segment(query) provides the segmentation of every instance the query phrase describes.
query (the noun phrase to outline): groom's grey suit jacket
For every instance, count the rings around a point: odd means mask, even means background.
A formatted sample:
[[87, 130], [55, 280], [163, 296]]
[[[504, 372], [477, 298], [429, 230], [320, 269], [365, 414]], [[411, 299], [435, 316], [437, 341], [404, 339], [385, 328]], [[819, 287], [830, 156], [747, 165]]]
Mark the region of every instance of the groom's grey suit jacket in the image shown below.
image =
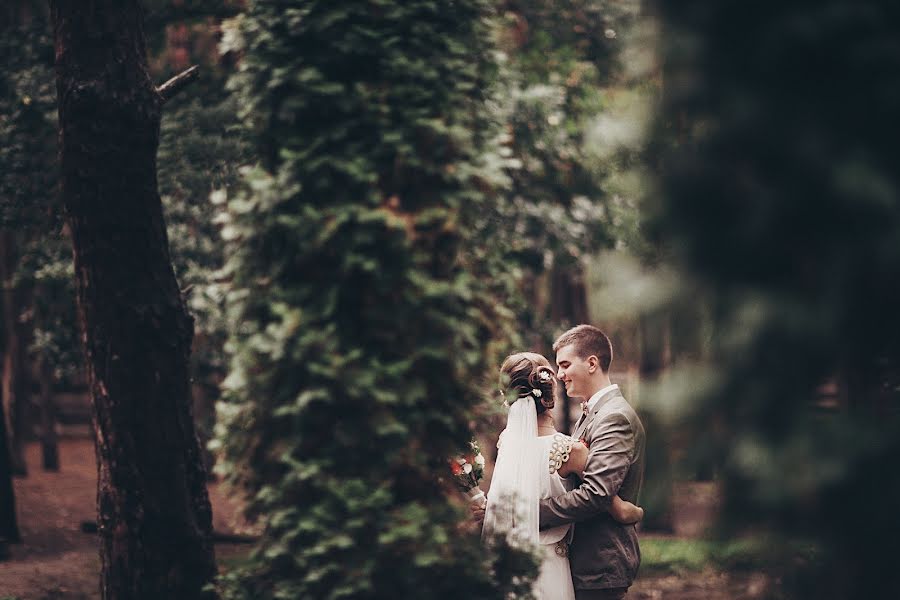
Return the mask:
[[634, 581], [640, 561], [640, 551], [634, 525], [622, 525], [614, 521], [607, 511], [615, 495], [637, 504], [643, 480], [645, 457], [645, 430], [635, 411], [616, 388], [602, 395], [588, 414], [579, 419], [573, 431], [573, 438], [585, 440], [590, 450], [582, 479], [576, 488], [562, 495], [542, 500], [540, 507], [540, 525], [542, 529], [569, 523], [577, 523], [569, 553], [574, 587], [582, 590], [628, 587]]

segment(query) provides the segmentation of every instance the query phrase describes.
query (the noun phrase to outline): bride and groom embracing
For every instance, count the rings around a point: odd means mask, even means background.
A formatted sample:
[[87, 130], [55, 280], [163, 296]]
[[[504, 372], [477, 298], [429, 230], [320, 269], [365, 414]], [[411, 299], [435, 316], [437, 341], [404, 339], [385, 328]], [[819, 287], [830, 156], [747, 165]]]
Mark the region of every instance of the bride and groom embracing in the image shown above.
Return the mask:
[[[643, 518], [643, 510], [635, 505], [643, 481], [645, 433], [638, 415], [608, 378], [613, 349], [607, 336], [594, 326], [580, 324], [561, 335], [553, 345], [557, 366], [555, 373], [545, 356], [527, 351], [509, 356], [500, 367], [509, 411], [507, 425], [498, 442], [498, 454], [485, 509], [473, 508], [476, 519], [484, 519], [482, 535], [486, 541], [504, 535], [512, 546], [538, 550], [541, 563], [533, 594], [540, 600], [617, 600], [623, 598], [634, 579], [641, 560], [635, 524]], [[570, 397], [582, 400], [583, 413], [569, 436], [557, 431], [548, 409], [553, 408], [555, 387], [561, 381]]]

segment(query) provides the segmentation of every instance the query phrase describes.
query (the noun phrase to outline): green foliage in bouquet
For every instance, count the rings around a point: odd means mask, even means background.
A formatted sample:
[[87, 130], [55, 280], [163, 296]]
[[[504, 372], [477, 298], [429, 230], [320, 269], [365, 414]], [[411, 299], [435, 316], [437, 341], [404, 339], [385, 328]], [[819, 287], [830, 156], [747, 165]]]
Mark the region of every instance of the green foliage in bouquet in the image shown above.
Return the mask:
[[248, 514], [259, 519], [263, 538], [248, 562], [227, 573], [219, 583], [224, 598], [499, 598], [526, 591], [535, 569], [531, 557], [513, 552], [485, 552], [475, 531], [462, 534], [465, 505], [447, 482], [447, 459], [468, 446], [471, 410], [479, 401], [485, 366], [499, 362], [492, 344], [508, 316], [487, 286], [503, 286], [502, 264], [492, 260], [486, 240], [474, 239], [475, 223], [494, 210], [493, 198], [505, 182], [502, 159], [491, 152], [498, 131], [493, 113], [495, 67], [490, 39], [490, 3], [483, 0], [309, 1], [272, 2], [254, 1], [226, 34], [223, 44], [244, 53], [239, 74], [231, 81], [262, 160], [245, 173], [243, 192], [217, 195], [228, 259], [221, 276], [229, 281], [227, 300], [232, 360], [216, 438], [224, 456], [219, 469], [247, 495]]
[[[659, 1], [666, 34], [665, 109], [662, 131], [664, 201], [658, 208], [657, 234], [670, 250], [715, 291], [716, 346], [708, 393], [695, 395], [689, 407], [698, 433], [694, 447], [719, 458], [726, 492], [724, 521], [732, 531], [768, 525], [780, 535], [812, 542], [821, 550], [817, 560], [787, 563], [785, 582], [798, 584], [793, 597], [826, 598], [887, 597], [900, 588], [900, 573], [892, 560], [900, 529], [895, 509], [900, 503], [900, 338], [900, 161], [895, 133], [899, 130], [900, 6], [885, 1], [745, 2]], [[819, 387], [827, 382], [838, 392], [830, 396]]]

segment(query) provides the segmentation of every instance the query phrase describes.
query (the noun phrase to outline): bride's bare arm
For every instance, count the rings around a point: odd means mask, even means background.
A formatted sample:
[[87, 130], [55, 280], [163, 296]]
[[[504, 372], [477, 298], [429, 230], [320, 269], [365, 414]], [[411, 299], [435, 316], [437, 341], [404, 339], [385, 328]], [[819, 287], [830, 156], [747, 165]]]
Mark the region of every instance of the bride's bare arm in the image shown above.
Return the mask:
[[[587, 461], [589, 449], [583, 442], [579, 441], [572, 444], [568, 460], [561, 465], [557, 472], [561, 477], [566, 477], [572, 474], [581, 477]], [[617, 496], [613, 497], [608, 513], [618, 522], [624, 524], [632, 524], [641, 521], [644, 515], [644, 509]]]

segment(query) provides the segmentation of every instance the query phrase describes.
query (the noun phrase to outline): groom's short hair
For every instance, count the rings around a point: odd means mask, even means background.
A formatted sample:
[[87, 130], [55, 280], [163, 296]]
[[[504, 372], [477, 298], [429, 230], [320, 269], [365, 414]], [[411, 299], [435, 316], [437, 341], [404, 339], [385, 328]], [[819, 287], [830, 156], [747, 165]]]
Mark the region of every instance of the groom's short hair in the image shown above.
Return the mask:
[[597, 356], [600, 366], [604, 373], [608, 373], [613, 356], [612, 346], [608, 337], [599, 328], [586, 324], [582, 324], [574, 327], [561, 334], [553, 344], [553, 351], [558, 352], [561, 348], [572, 345], [578, 358], [585, 359], [592, 355]]

